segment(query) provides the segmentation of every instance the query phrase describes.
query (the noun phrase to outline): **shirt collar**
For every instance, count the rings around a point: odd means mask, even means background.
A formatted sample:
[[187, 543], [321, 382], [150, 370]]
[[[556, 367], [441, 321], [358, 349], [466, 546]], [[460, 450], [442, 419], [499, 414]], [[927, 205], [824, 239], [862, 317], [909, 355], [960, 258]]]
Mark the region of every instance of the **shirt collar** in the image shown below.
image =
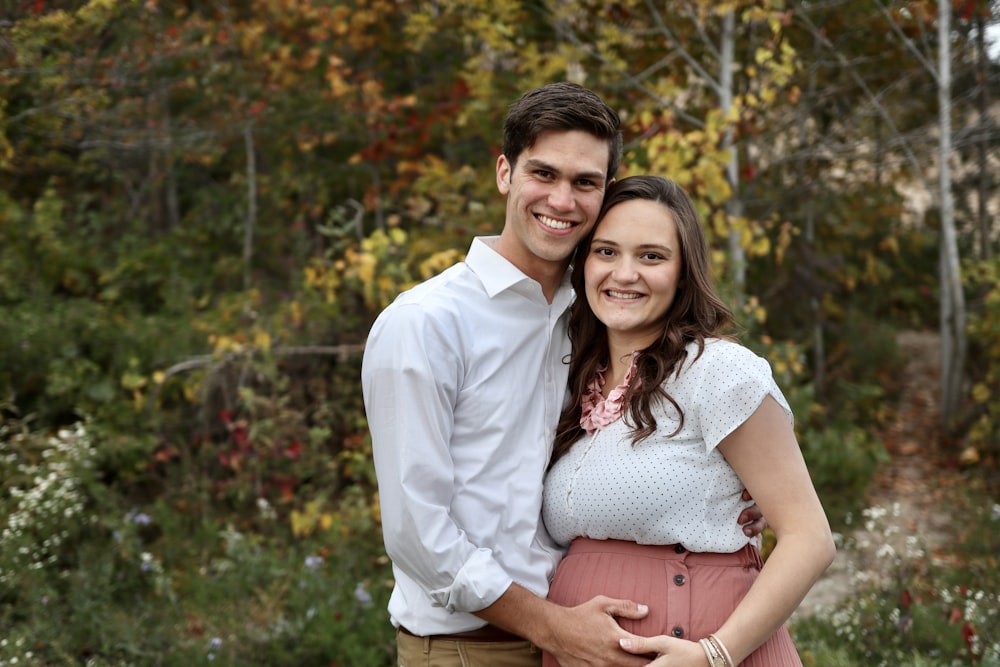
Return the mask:
[[[514, 290], [533, 298], [544, 298], [539, 283], [529, 277], [505, 258], [495, 251], [494, 247], [500, 236], [475, 237], [466, 258], [466, 263], [479, 278], [490, 299], [507, 290]], [[570, 284], [570, 270], [568, 267], [551, 305], [563, 308], [567, 306], [572, 298], [572, 290]]]

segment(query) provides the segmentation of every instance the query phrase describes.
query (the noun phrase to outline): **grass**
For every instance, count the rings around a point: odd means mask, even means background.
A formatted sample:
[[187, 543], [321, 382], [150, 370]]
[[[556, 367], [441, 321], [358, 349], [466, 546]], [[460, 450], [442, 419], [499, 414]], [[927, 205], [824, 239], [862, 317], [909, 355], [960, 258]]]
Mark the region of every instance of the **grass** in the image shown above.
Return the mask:
[[918, 665], [928, 667], [950, 667], [958, 665], [1000, 667], [1000, 571], [997, 561], [1000, 550], [1000, 506], [990, 501], [982, 486], [973, 481], [954, 495], [947, 509], [958, 537], [953, 543], [954, 550], [936, 551], [927, 548], [919, 536], [907, 536], [902, 550], [888, 545], [898, 543], [895, 526], [886, 519], [888, 512], [883, 508], [870, 508], [865, 514], [867, 533], [882, 537], [882, 545], [875, 553], [876, 561], [866, 568], [852, 572], [854, 592], [835, 608], [797, 621], [793, 629], [805, 665], [862, 666]]
[[[81, 427], [50, 437], [33, 434], [0, 436], [0, 516], [4, 516], [0, 552], [0, 667], [15, 665], [325, 665], [381, 667], [393, 666], [394, 640], [386, 609], [393, 579], [376, 524], [371, 521], [359, 490], [349, 508], [330, 518], [320, 509], [307, 521], [262, 499], [236, 512], [211, 501], [198, 487], [138, 502], [113, 492], [95, 464], [98, 449]], [[958, 537], [949, 553], [929, 551], [916, 535], [901, 549], [878, 549], [880, 578], [866, 571], [855, 572], [854, 594], [838, 607], [818, 616], [797, 620], [792, 630], [806, 665], [895, 665], [1000, 667], [1000, 507], [971, 479], [949, 508]], [[873, 509], [863, 515], [871, 534], [889, 530], [884, 513]]]

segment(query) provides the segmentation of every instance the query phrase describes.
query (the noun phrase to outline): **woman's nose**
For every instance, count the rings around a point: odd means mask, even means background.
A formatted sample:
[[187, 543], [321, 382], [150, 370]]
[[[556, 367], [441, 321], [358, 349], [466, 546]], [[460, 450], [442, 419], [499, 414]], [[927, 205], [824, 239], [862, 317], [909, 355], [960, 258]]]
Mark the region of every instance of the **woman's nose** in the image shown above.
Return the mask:
[[638, 277], [638, 273], [632, 260], [626, 257], [622, 257], [616, 263], [612, 274], [614, 279], [619, 282], [626, 283], [635, 281]]

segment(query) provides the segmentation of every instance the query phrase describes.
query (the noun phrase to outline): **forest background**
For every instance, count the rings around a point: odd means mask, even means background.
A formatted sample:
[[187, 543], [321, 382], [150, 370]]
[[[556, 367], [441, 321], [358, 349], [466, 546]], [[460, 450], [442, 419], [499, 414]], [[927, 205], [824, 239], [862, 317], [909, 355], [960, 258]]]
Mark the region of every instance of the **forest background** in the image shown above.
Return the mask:
[[492, 177], [505, 109], [523, 91], [549, 81], [572, 79], [602, 94], [623, 116], [627, 146], [621, 175], [651, 172], [674, 178], [693, 194], [711, 238], [718, 283], [738, 314], [744, 341], [769, 360], [797, 415], [797, 434], [834, 526], [880, 516], [866, 505], [866, 489], [883, 461], [904, 362], [896, 336], [910, 330], [942, 331], [944, 417], [921, 445], [939, 452], [973, 494], [961, 513], [962, 557], [947, 567], [921, 555], [918, 534], [888, 582], [860, 581], [844, 607], [794, 625], [806, 664], [1000, 665], [997, 556], [1000, 528], [1000, 325], [998, 65], [996, 1], [784, 0], [549, 1], [267, 0], [5, 0], [0, 18], [0, 665], [392, 664], [393, 639], [384, 606], [393, 582], [379, 537], [378, 499], [359, 384], [360, 355], [373, 317], [400, 291], [460, 260], [474, 235], [499, 232], [505, 208]]

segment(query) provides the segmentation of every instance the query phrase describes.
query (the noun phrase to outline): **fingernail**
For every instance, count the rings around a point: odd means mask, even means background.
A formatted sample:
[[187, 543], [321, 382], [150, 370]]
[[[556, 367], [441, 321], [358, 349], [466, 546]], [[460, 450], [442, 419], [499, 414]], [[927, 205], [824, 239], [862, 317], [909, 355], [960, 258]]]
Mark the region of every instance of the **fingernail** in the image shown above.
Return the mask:
[[632, 648], [632, 641], [629, 639], [624, 638], [619, 640], [620, 645], [622, 648], [627, 650]]
[[648, 612], [648, 606], [643, 604], [638, 604], [638, 609], [640, 613], [644, 613]]

